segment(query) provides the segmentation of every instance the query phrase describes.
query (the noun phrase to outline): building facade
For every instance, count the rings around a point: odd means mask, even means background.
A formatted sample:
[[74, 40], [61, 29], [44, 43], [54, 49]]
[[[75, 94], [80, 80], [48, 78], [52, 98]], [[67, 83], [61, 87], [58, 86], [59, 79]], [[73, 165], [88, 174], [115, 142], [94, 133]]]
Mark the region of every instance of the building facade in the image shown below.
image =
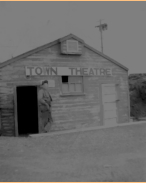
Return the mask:
[[128, 69], [121, 64], [98, 51], [86, 44], [83, 40], [72, 34], [40, 47], [18, 56], [5, 62], [0, 64], [0, 114], [0, 124], [1, 134], [7, 136], [16, 136], [28, 134], [39, 133], [39, 116], [37, 94], [40, 83], [44, 80], [48, 80], [50, 93], [53, 99], [52, 106], [52, 114], [54, 122], [51, 128], [51, 131], [55, 131], [77, 129], [104, 125], [107, 126], [113, 126], [122, 123], [126, 123], [130, 121], [129, 89], [128, 82]]

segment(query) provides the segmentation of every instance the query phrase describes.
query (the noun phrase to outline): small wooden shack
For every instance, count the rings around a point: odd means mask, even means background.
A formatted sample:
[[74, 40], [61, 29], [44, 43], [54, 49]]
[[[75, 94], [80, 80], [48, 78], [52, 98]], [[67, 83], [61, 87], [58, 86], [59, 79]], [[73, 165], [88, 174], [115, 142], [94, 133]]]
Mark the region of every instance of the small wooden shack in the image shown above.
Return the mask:
[[39, 126], [39, 122], [38, 101], [37, 97], [38, 87], [43, 80], [48, 80], [50, 93], [53, 99], [52, 106], [52, 114], [54, 122], [50, 131], [55, 131], [77, 129], [99, 126], [113, 126], [122, 123], [126, 123], [130, 121], [129, 89], [128, 84], [128, 69], [121, 64], [98, 51], [85, 43], [83, 40], [72, 34], [67, 35], [67, 36], [27, 52], [0, 64], [0, 125], [1, 135], [8, 136], [16, 136], [40, 133]]

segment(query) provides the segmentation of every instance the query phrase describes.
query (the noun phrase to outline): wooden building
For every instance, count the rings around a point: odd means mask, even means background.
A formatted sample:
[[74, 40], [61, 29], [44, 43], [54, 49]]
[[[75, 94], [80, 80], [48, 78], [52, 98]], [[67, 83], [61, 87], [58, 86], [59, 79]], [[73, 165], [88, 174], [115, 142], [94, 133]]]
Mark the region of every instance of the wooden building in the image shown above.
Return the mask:
[[27, 134], [40, 133], [39, 128], [39, 118], [37, 94], [37, 89], [42, 80], [48, 80], [49, 84], [50, 93], [53, 99], [52, 108], [52, 114], [54, 121], [51, 131], [67, 130], [92, 127], [105, 125], [106, 126], [116, 125], [120, 123], [126, 123], [130, 121], [129, 89], [128, 84], [128, 69], [121, 64], [98, 51], [86, 44], [83, 40], [72, 34], [37, 48], [6, 61], [0, 64], [0, 122], [1, 134], [7, 136], [15, 136], [24, 135], [23, 132]]

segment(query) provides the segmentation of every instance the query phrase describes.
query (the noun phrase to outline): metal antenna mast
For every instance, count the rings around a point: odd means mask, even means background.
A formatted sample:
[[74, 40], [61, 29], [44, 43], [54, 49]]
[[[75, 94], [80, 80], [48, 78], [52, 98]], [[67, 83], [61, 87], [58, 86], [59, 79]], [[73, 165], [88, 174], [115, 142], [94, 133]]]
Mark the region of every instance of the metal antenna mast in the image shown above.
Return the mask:
[[101, 19], [99, 20], [100, 24], [101, 25], [95, 26], [95, 28], [98, 27], [100, 32], [101, 38], [101, 51], [103, 54], [103, 38], [102, 31], [107, 30], [107, 26], [108, 27], [106, 23], [102, 24], [101, 22], [102, 20]]

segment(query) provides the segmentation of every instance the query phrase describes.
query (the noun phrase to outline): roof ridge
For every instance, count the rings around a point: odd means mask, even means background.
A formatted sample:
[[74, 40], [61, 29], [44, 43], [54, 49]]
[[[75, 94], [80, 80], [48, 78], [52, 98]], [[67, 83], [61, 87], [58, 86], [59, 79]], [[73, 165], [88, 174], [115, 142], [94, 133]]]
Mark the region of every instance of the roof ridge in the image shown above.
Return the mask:
[[44, 45], [38, 47], [26, 52], [19, 55], [13, 58], [7, 60], [1, 63], [0, 64], [0, 68], [2, 68], [12, 63], [13, 63], [18, 60], [24, 58], [37, 52], [52, 46], [58, 44], [58, 43], [70, 38], [71, 37], [72, 37], [82, 42], [84, 45], [85, 46], [89, 49], [103, 57], [108, 60], [122, 68], [127, 71], [129, 70], [129, 69], [115, 60], [102, 53], [94, 48], [85, 43], [84, 40], [83, 40], [80, 38], [71, 33], [69, 34], [68, 35], [63, 37], [51, 42]]

